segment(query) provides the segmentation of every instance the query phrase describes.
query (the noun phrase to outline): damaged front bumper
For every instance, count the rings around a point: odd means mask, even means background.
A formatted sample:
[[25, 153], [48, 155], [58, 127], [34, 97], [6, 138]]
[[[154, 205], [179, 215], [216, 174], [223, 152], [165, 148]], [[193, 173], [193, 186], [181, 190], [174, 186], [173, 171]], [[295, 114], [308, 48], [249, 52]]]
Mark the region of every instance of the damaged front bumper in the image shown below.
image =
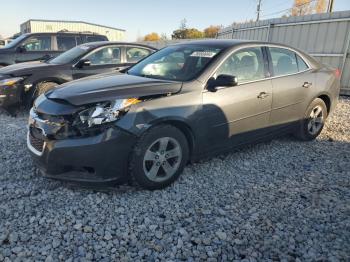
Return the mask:
[[52, 122], [38, 118], [36, 114], [31, 110], [29, 121], [27, 141], [28, 148], [36, 165], [44, 176], [56, 179], [69, 181], [101, 183], [121, 182], [126, 180], [128, 168], [128, 157], [136, 141], [135, 135], [129, 133], [117, 127], [112, 125], [95, 135], [86, 137], [68, 137], [64, 139], [54, 139], [50, 136], [57, 131], [60, 125]]

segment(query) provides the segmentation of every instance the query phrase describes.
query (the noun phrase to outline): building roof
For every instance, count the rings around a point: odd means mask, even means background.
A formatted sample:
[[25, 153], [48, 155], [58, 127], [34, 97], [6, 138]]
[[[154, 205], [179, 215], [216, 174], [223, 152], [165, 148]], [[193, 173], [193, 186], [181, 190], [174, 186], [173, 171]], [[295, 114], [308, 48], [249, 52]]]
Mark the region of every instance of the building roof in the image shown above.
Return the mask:
[[81, 23], [91, 25], [102, 27], [109, 28], [114, 30], [123, 31], [125, 32], [126, 30], [118, 28], [111, 27], [93, 23], [82, 21], [63, 20], [54, 20], [36, 19], [30, 19], [23, 23], [24, 24], [30, 22], [54, 22], [71, 23]]

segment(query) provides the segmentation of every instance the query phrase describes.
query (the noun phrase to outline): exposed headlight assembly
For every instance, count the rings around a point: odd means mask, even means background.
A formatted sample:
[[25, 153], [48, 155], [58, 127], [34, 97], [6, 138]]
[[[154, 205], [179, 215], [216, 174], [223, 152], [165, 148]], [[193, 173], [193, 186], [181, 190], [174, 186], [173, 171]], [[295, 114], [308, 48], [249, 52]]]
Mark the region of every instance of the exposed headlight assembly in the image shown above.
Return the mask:
[[111, 122], [118, 120], [123, 113], [127, 112], [130, 106], [137, 103], [142, 102], [136, 98], [131, 98], [129, 99], [118, 99], [110, 103], [102, 103], [95, 106], [91, 108], [84, 110], [79, 113], [79, 118], [82, 123], [88, 125], [89, 128], [93, 126]]
[[0, 86], [12, 86], [19, 82], [23, 80], [25, 78], [19, 77], [13, 77], [15, 78], [11, 78], [0, 80]]

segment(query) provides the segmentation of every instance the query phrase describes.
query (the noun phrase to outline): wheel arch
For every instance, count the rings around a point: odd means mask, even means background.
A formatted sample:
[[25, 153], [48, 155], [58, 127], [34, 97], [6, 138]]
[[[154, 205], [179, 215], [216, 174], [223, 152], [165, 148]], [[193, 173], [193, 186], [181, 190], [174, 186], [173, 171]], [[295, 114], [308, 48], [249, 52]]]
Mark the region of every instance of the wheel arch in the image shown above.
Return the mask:
[[166, 118], [164, 119], [158, 119], [150, 124], [147, 130], [155, 126], [164, 125], [170, 125], [175, 127], [181, 131], [185, 136], [188, 143], [190, 155], [190, 160], [195, 150], [195, 138], [194, 133], [192, 129], [188, 123], [187, 124], [185, 120], [177, 118]]
[[330, 96], [326, 94], [322, 94], [317, 97], [318, 98], [319, 98], [323, 100], [327, 108], [327, 114], [331, 113], [330, 112], [331, 106], [331, 102], [332, 104]]
[[39, 83], [46, 82], [53, 82], [58, 84], [58, 85], [68, 82], [63, 79], [55, 77], [46, 77], [44, 78], [38, 79], [34, 81], [30, 82], [32, 83], [32, 85], [27, 93], [26, 91], [27, 94], [24, 94], [24, 99], [26, 102], [27, 103], [32, 103], [34, 99], [36, 90]]
[[68, 82], [64, 80], [64, 79], [56, 77], [47, 77], [39, 79], [38, 79], [33, 82], [33, 86], [35, 86], [40, 83], [45, 82], [53, 82], [58, 84], [62, 84], [66, 82]]

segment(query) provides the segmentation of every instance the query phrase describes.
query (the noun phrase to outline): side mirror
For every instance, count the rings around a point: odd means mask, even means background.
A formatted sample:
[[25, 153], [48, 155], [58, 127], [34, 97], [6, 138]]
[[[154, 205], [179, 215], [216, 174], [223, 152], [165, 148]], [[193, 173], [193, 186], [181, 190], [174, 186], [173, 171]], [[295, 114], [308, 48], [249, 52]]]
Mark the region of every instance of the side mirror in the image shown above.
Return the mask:
[[210, 78], [207, 85], [207, 89], [212, 92], [216, 92], [220, 87], [232, 87], [237, 85], [238, 84], [238, 80], [236, 76], [221, 74], [216, 79], [212, 78]]
[[22, 53], [26, 51], [26, 48], [23, 46], [18, 46], [16, 49], [17, 52]]
[[44, 61], [48, 61], [52, 59], [54, 57], [52, 55], [46, 54], [43, 58], [42, 60]]
[[91, 61], [88, 59], [81, 59], [83, 60], [79, 60], [76, 64], [75, 67], [78, 68], [82, 68], [86, 66], [90, 66], [91, 65]]
[[116, 70], [119, 71], [121, 73], [125, 73], [129, 70], [131, 66], [128, 66], [120, 70]]

